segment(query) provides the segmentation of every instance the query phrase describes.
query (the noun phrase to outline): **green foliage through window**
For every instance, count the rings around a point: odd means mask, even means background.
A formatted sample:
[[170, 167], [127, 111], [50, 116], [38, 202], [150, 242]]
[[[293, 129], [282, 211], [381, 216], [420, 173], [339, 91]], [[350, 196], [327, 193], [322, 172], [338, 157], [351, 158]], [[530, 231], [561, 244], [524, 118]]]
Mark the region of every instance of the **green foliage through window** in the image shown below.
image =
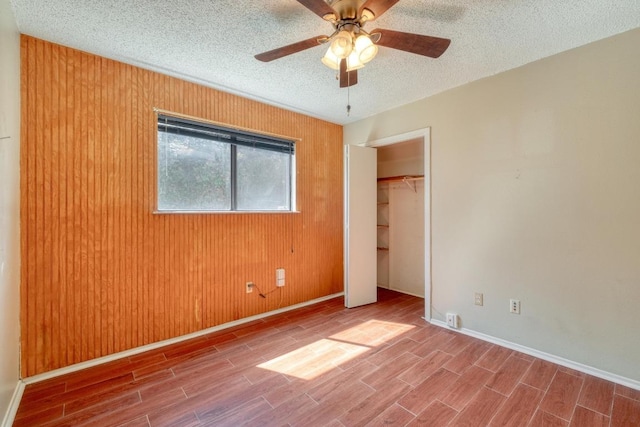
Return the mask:
[[293, 202], [292, 194], [295, 165], [295, 142], [214, 125], [185, 118], [158, 114], [158, 197], [157, 206], [159, 211], [291, 211]]

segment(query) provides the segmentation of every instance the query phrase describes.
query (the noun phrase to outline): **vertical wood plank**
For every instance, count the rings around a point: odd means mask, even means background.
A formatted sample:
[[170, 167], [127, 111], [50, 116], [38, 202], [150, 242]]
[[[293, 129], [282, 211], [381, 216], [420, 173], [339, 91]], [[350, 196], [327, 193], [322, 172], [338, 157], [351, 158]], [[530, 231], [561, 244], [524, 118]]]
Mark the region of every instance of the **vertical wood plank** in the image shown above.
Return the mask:
[[[333, 124], [117, 62], [22, 35], [21, 254], [22, 376], [30, 376], [51, 370], [338, 292], [342, 289], [342, 128]], [[297, 206], [301, 214], [214, 214], [154, 215], [157, 183], [155, 107], [242, 127], [300, 138], [297, 148]], [[244, 292], [245, 281], [256, 281], [263, 292], [274, 291], [265, 299]], [[286, 268], [287, 286], [276, 290], [273, 271], [280, 267]]]

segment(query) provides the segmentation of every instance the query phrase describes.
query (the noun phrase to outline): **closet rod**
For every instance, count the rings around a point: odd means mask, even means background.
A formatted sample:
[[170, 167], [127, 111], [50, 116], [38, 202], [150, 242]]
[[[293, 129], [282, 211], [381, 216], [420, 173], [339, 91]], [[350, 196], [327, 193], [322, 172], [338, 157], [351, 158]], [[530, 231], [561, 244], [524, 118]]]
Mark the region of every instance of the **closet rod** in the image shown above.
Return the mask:
[[405, 176], [398, 176], [378, 178], [377, 180], [379, 183], [382, 182], [390, 183], [393, 182], [404, 182], [410, 188], [415, 192], [417, 192], [415, 185], [411, 186], [410, 182], [424, 179], [424, 175], [407, 175]]

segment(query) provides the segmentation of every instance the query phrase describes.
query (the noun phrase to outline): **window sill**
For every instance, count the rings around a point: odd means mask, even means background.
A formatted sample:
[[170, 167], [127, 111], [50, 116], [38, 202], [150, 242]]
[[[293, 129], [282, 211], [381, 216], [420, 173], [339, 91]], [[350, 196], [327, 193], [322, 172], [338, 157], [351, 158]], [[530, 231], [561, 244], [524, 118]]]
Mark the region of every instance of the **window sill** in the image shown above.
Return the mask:
[[172, 215], [186, 214], [189, 215], [195, 214], [212, 215], [224, 215], [229, 214], [233, 215], [238, 214], [298, 214], [302, 211], [280, 211], [276, 210], [270, 211], [269, 210], [265, 211], [186, 211], [178, 210], [174, 211], [166, 210], [154, 210], [152, 213], [155, 215], [165, 215], [163, 214]]

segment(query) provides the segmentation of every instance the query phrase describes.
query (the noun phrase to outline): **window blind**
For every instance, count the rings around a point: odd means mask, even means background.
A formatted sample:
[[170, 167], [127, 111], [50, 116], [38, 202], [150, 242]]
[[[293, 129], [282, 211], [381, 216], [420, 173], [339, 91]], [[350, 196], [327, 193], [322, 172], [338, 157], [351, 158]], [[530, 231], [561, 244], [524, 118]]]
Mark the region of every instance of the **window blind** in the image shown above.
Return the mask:
[[221, 142], [271, 151], [285, 153], [293, 155], [295, 148], [295, 141], [278, 138], [225, 127], [180, 117], [171, 116], [158, 113], [158, 131], [170, 134], [176, 134]]

